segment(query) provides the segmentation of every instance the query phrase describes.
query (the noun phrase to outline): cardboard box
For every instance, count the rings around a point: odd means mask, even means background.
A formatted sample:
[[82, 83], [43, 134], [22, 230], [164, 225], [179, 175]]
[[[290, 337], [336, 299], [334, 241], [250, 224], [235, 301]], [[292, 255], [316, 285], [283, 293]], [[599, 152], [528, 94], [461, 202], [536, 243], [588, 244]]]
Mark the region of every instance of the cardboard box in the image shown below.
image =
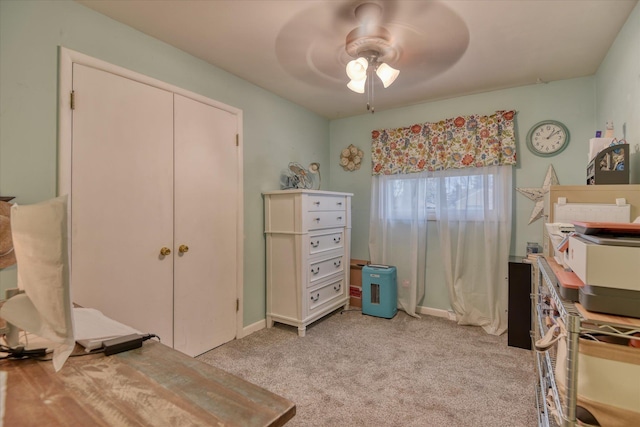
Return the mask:
[[362, 269], [365, 265], [369, 264], [369, 260], [351, 259], [350, 264], [350, 301], [349, 303], [351, 307], [355, 307], [359, 308], [362, 307]]

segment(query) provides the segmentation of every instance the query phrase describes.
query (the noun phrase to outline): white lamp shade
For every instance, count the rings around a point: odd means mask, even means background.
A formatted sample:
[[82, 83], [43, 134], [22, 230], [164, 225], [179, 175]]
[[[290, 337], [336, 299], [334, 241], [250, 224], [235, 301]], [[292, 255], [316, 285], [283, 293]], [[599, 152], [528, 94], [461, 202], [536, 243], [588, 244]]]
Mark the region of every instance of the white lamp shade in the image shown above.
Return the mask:
[[385, 63], [381, 63], [377, 68], [376, 73], [381, 80], [383, 84], [384, 88], [386, 88], [393, 83], [399, 74], [399, 70], [395, 69], [391, 67]]
[[366, 76], [365, 78], [358, 80], [351, 80], [347, 85], [348, 88], [353, 91], [357, 93], [364, 93], [365, 89]]
[[349, 62], [346, 67], [346, 72], [348, 76], [351, 80], [362, 80], [366, 79], [366, 71], [368, 67], [368, 61], [364, 58], [361, 57], [356, 59]]

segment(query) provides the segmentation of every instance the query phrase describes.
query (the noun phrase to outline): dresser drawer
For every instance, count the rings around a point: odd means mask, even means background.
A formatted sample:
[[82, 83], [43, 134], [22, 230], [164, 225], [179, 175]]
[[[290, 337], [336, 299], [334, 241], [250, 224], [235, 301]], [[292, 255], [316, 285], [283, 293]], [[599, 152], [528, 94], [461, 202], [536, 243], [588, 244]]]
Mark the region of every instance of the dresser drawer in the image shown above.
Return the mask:
[[316, 261], [309, 262], [309, 271], [308, 275], [309, 279], [308, 284], [311, 285], [315, 284], [322, 279], [344, 270], [344, 255], [340, 253], [340, 255]]
[[309, 195], [306, 200], [306, 204], [304, 208], [307, 211], [336, 211], [340, 210], [345, 211], [346, 209], [346, 196], [315, 195]]
[[341, 277], [334, 281], [330, 281], [314, 289], [310, 290], [307, 295], [307, 301], [309, 309], [307, 314], [313, 315], [315, 309], [320, 309], [323, 305], [341, 297], [345, 295], [345, 287], [343, 278]]
[[346, 212], [342, 211], [310, 211], [304, 213], [306, 221], [305, 222], [307, 230], [342, 227], [346, 226]]
[[337, 231], [329, 230], [322, 233], [309, 234], [309, 255], [313, 255], [324, 252], [336, 249], [343, 248], [344, 244], [344, 230], [339, 230]]

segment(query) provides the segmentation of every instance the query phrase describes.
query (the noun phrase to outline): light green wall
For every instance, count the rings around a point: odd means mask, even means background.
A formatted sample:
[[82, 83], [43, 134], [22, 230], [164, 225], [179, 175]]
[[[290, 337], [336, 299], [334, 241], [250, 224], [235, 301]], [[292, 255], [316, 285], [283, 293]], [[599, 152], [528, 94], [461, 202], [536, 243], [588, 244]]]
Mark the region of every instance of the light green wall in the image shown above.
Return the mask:
[[[57, 50], [60, 45], [203, 95], [243, 110], [244, 130], [244, 264], [244, 326], [265, 318], [265, 278], [262, 191], [278, 189], [280, 173], [291, 160], [306, 164], [314, 161], [320, 162], [323, 168], [328, 164], [328, 121], [304, 109], [170, 46], [71, 1], [3, 1], [0, 8], [0, 194], [17, 196], [17, 202], [27, 204], [47, 199], [56, 195], [57, 163]], [[0, 271], [0, 290], [16, 285], [16, 269], [12, 267]], [[104, 201], [109, 209], [118, 209], [118, 200]]]
[[[369, 259], [368, 234], [371, 166], [369, 152], [371, 130], [390, 127], [402, 127], [421, 122], [434, 121], [463, 114], [478, 113], [489, 114], [498, 109], [517, 109], [518, 163], [514, 174], [513, 211], [513, 226], [511, 254], [518, 255], [525, 253], [526, 243], [530, 241], [541, 242], [542, 220], [528, 224], [534, 203], [514, 190], [518, 187], [541, 187], [549, 163], [553, 165], [560, 183], [564, 185], [581, 185], [585, 184], [589, 141], [597, 130], [604, 130], [605, 120], [612, 119], [616, 127], [616, 136], [620, 138], [624, 136], [631, 147], [631, 183], [640, 183], [640, 5], [637, 5], [619, 34], [595, 76], [516, 88], [428, 103], [387, 111], [377, 110], [375, 115], [367, 114], [330, 122], [331, 160], [331, 188], [337, 191], [350, 191], [354, 193], [353, 210], [352, 253], [355, 258]], [[566, 150], [552, 158], [536, 157], [526, 147], [526, 135], [531, 126], [544, 119], [556, 119], [567, 125], [571, 134], [571, 142]], [[427, 257], [428, 281], [424, 299], [419, 305], [449, 310], [448, 293], [444, 284], [436, 228], [431, 224], [428, 231], [430, 238]], [[341, 149], [353, 143], [367, 153], [362, 169], [355, 172], [344, 172], [337, 162]], [[626, 135], [622, 133], [622, 125], [626, 123]]]
[[[640, 183], [640, 4], [637, 4], [600, 67], [596, 75], [596, 116], [598, 129], [604, 130], [606, 121], [610, 119], [614, 122], [615, 137], [625, 139], [630, 145], [631, 183]], [[623, 127], [626, 127], [626, 133], [623, 133]]]
[[[456, 98], [385, 111], [379, 110], [372, 114], [332, 121], [330, 125], [331, 153], [331, 188], [337, 191], [350, 191], [355, 192], [353, 214], [354, 218], [352, 251], [355, 257], [368, 258], [368, 234], [370, 178], [371, 170], [369, 147], [371, 130], [383, 128], [407, 126], [417, 123], [440, 120], [458, 115], [476, 113], [489, 114], [499, 109], [514, 109], [518, 112], [516, 122], [518, 137], [517, 142], [518, 164], [515, 170], [514, 183], [516, 187], [538, 187], [542, 185], [548, 166], [553, 165], [561, 184], [582, 184], [586, 176], [588, 140], [594, 129], [595, 114], [594, 77], [589, 77], [528, 86]], [[526, 147], [526, 135], [531, 126], [544, 119], [556, 119], [568, 126], [572, 138], [567, 149], [555, 157], [544, 158], [533, 155]], [[526, 242], [540, 240], [542, 229], [539, 221], [527, 226], [533, 203], [514, 191], [515, 240], [512, 246], [512, 254], [525, 253]], [[366, 150], [366, 158], [362, 168], [355, 172], [345, 172], [335, 161], [342, 148], [352, 143]]]
[[[588, 140], [594, 129], [595, 113], [594, 76], [544, 84], [534, 85], [479, 94], [385, 111], [377, 109], [375, 113], [330, 122], [331, 158], [331, 188], [337, 191], [350, 191], [354, 193], [353, 206], [352, 255], [360, 259], [369, 259], [368, 236], [371, 173], [370, 154], [370, 136], [373, 129], [409, 126], [416, 123], [434, 121], [466, 114], [490, 114], [499, 109], [515, 109], [517, 113], [517, 152], [518, 164], [514, 172], [514, 187], [541, 187], [548, 167], [553, 165], [561, 184], [583, 184], [586, 176]], [[553, 158], [544, 158], [533, 155], [526, 147], [526, 135], [531, 126], [544, 119], [554, 119], [563, 122], [569, 129], [571, 136], [569, 147]], [[448, 294], [444, 282], [436, 228], [432, 225], [429, 229], [429, 240], [427, 262], [429, 270], [425, 295], [421, 305], [434, 308], [449, 309]], [[527, 225], [534, 203], [513, 190], [514, 213], [511, 254], [524, 255], [527, 242], [532, 241], [542, 243], [542, 219]], [[341, 149], [352, 143], [367, 152], [362, 169], [355, 172], [345, 172], [337, 163]]]

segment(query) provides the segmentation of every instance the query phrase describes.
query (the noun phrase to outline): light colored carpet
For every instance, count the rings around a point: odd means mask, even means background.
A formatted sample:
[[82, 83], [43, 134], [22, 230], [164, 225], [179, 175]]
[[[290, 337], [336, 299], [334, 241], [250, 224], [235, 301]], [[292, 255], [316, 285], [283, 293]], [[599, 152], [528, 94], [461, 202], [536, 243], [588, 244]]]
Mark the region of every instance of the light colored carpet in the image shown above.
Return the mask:
[[460, 326], [450, 320], [429, 316], [416, 319], [401, 311], [391, 320], [364, 315], [358, 311], [338, 312], [308, 327], [306, 337], [298, 338], [296, 328], [276, 323], [273, 328], [260, 330], [242, 339], [233, 341], [202, 355], [198, 359], [246, 379], [295, 402], [297, 414], [286, 426], [419, 426], [528, 427], [536, 425], [533, 356], [530, 351], [507, 346], [507, 334], [499, 337], [488, 335], [479, 327]]

